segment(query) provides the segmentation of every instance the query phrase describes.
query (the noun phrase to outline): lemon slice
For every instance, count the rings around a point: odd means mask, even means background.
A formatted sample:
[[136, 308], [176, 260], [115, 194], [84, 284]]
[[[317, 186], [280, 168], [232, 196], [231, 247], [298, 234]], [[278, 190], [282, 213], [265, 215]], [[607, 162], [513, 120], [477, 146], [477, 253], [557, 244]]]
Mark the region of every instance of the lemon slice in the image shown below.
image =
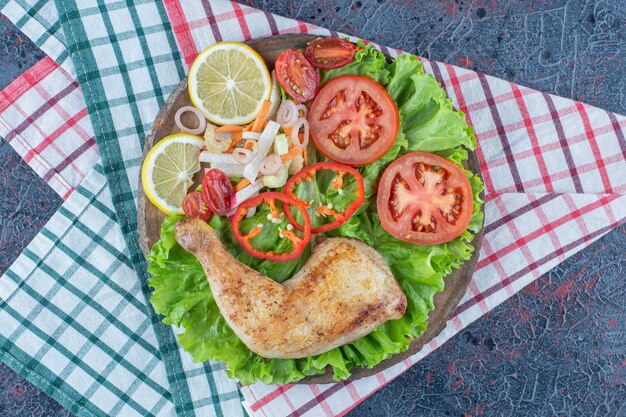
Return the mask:
[[195, 136], [187, 134], [173, 134], [156, 143], [144, 160], [142, 168], [142, 182], [146, 195], [154, 205], [166, 214], [175, 213], [183, 213], [182, 202], [193, 182], [193, 175], [201, 169], [197, 156], [204, 144], [203, 140]]
[[196, 58], [189, 72], [188, 84], [189, 94], [194, 106], [201, 110], [205, 117], [214, 123], [224, 125], [241, 125], [251, 122], [256, 116], [265, 100], [270, 97], [271, 87], [270, 74], [262, 58], [249, 46], [235, 42], [220, 42], [212, 45], [203, 50]]

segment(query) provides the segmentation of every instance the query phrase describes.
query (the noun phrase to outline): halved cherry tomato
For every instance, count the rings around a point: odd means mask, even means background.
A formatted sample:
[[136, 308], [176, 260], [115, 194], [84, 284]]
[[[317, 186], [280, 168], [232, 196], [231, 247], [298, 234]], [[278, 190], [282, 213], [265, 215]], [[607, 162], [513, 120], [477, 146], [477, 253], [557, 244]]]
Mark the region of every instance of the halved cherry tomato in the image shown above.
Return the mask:
[[225, 215], [231, 210], [232, 202], [231, 200], [235, 193], [234, 187], [226, 174], [221, 170], [213, 168], [208, 170], [205, 174], [202, 183], [202, 190], [205, 201], [210, 210], [221, 216]]
[[[310, 231], [315, 234], [329, 231], [338, 227], [350, 219], [350, 218], [363, 203], [365, 198], [363, 178], [357, 170], [351, 167], [331, 162], [320, 162], [306, 167], [298, 172], [288, 180], [285, 186], [284, 191], [287, 195], [301, 202], [306, 208], [310, 207], [312, 203], [300, 199], [296, 194], [296, 189], [298, 185], [304, 181], [312, 181], [314, 176], [317, 172], [327, 170], [336, 174], [329, 184], [329, 187], [343, 192], [343, 188], [344, 175], [350, 175], [354, 177], [356, 182], [356, 187], [354, 199], [344, 210], [336, 211], [330, 202], [324, 205], [319, 203], [315, 211], [315, 216], [332, 217], [333, 221], [314, 228]], [[294, 227], [301, 231], [303, 230], [301, 225], [296, 221], [289, 208], [285, 208], [285, 214]]]
[[323, 38], [314, 41], [307, 46], [305, 53], [306, 59], [316, 67], [322, 69], [330, 69], [342, 67], [346, 65], [352, 61], [356, 52], [356, 46], [352, 43], [339, 38]]
[[202, 192], [194, 191], [186, 195], [183, 201], [182, 206], [184, 213], [190, 218], [198, 218], [204, 221], [208, 221], [211, 216], [212, 212], [206, 204]]
[[308, 117], [311, 137], [318, 150], [330, 159], [352, 166], [364, 166], [382, 157], [394, 143], [400, 127], [400, 118], [396, 104], [383, 86], [366, 76], [354, 75], [344, 75], [330, 80], [322, 87], [310, 106]]
[[289, 49], [279, 55], [274, 63], [276, 77], [278, 82], [285, 92], [295, 101], [299, 103], [306, 102], [312, 99], [317, 91], [320, 83], [319, 73], [304, 56], [300, 51]]
[[437, 244], [449, 241], [461, 234], [468, 226], [473, 210], [473, 196], [471, 186], [465, 173], [454, 163], [436, 155], [422, 152], [412, 152], [401, 157], [390, 164], [384, 172], [379, 183], [377, 201], [377, 209], [383, 228], [397, 238], [418, 244]]
[[[292, 260], [298, 257], [309, 243], [311, 239], [311, 229], [310, 220], [303, 205], [298, 201], [282, 193], [276, 192], [267, 192], [261, 194], [246, 201], [239, 205], [231, 221], [233, 235], [243, 248], [250, 254], [258, 258], [265, 259], [276, 262], [283, 262]], [[304, 228], [302, 236], [297, 235], [294, 230], [287, 228], [280, 231], [281, 237], [289, 239], [292, 244], [292, 251], [283, 253], [277, 253], [273, 251], [262, 251], [253, 247], [251, 240], [260, 234], [263, 229], [263, 224], [259, 224], [243, 235], [240, 228], [240, 222], [246, 215], [248, 208], [256, 207], [264, 203], [269, 205], [272, 219], [279, 219], [286, 211], [279, 213], [276, 202], [283, 203], [284, 211], [287, 207], [294, 206], [301, 211], [304, 219]]]

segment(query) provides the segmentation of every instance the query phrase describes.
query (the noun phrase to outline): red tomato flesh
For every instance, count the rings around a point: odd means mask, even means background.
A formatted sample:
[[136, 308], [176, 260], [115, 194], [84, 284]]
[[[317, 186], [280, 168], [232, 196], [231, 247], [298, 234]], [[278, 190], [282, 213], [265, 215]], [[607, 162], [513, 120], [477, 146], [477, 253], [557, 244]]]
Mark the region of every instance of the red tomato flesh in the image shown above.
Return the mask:
[[204, 221], [208, 221], [212, 213], [208, 206], [206, 204], [204, 199], [203, 194], [197, 191], [193, 191], [186, 196], [183, 201], [182, 206], [184, 213], [190, 218], [198, 218]]
[[330, 69], [342, 67], [346, 65], [352, 61], [356, 52], [356, 46], [350, 42], [339, 38], [322, 38], [314, 41], [307, 46], [305, 53], [306, 59], [316, 67], [322, 69]]
[[390, 164], [384, 172], [379, 183], [377, 201], [377, 210], [383, 227], [396, 238], [418, 244], [437, 244], [449, 241], [461, 234], [467, 227], [471, 218], [473, 209], [473, 196], [470, 182], [462, 169], [452, 162], [433, 154], [421, 152], [412, 152], [401, 157]]
[[319, 73], [304, 56], [299, 50], [285, 50], [285, 51], [278, 56], [274, 64], [276, 77], [278, 82], [285, 92], [295, 101], [299, 103], [306, 102], [312, 99], [317, 91], [320, 83]]
[[396, 104], [383, 86], [366, 76], [352, 75], [345, 75], [330, 80], [322, 87], [310, 106], [308, 117], [311, 137], [316, 148], [329, 159], [351, 166], [364, 166], [382, 157], [394, 143], [400, 127], [400, 118]]
[[222, 216], [226, 215], [231, 209], [232, 203], [232, 199], [235, 193], [234, 187], [226, 174], [222, 171], [218, 169], [209, 169], [205, 174], [202, 183], [202, 190], [205, 201], [210, 210], [219, 215]]

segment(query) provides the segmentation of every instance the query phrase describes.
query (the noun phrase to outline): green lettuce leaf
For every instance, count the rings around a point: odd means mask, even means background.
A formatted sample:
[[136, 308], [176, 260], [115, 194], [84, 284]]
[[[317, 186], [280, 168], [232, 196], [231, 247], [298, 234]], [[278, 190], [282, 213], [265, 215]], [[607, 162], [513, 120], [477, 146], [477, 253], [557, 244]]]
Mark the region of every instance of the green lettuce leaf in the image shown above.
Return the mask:
[[[176, 243], [174, 236], [174, 224], [183, 217], [171, 216], [163, 222], [160, 240], [153, 246], [149, 261], [150, 284], [154, 289], [151, 301], [157, 313], [163, 315], [163, 322], [185, 329], [178, 336], [179, 343], [198, 362], [213, 360], [226, 363], [228, 375], [247, 385], [259, 381], [270, 384], [295, 382], [307, 376], [325, 373], [327, 366], [331, 365], [336, 380], [347, 379], [353, 366], [371, 367], [409, 347], [411, 340], [421, 335], [427, 327], [429, 313], [433, 308], [433, 296], [444, 288], [445, 276], [471, 257], [474, 248], [469, 243], [483, 225], [482, 201], [480, 195], [483, 185], [479, 177], [466, 170], [474, 195], [474, 212], [467, 230], [451, 241], [440, 245], [416, 245], [398, 240], [384, 230], [376, 212], [376, 192], [380, 176], [389, 163], [405, 153], [416, 150], [433, 152], [461, 166], [476, 145], [475, 137], [462, 112], [454, 110], [444, 91], [432, 76], [424, 73], [422, 63], [413, 56], [401, 55], [391, 63], [372, 45], [358, 42], [359, 49], [352, 63], [341, 68], [321, 72], [322, 82], [343, 74], [359, 74], [369, 76], [385, 86], [398, 105], [401, 121], [401, 130], [393, 146], [381, 159], [360, 169], [364, 179], [366, 202], [346, 223], [325, 235], [360, 239], [381, 253], [407, 297], [407, 311], [401, 319], [387, 322], [363, 338], [320, 355], [301, 359], [265, 359], [250, 351], [233, 332], [219, 312], [200, 263]], [[299, 259], [283, 263], [267, 261], [252, 257], [241, 248], [233, 237], [230, 222], [214, 215], [210, 222], [225, 246], [236, 259], [279, 282], [287, 280], [299, 270], [309, 257], [312, 248], [308, 247]], [[347, 179], [344, 194], [340, 195], [329, 184], [335, 176], [331, 173], [322, 173], [298, 193], [304, 198], [341, 208], [352, 201], [354, 184]], [[260, 248], [276, 248], [278, 252], [290, 250], [290, 241], [281, 238], [270, 228], [264, 228], [263, 235], [252, 241]], [[244, 220], [241, 228], [244, 232], [260, 222], [266, 224], [267, 209], [260, 208], [255, 216]], [[311, 163], [324, 159], [310, 147], [309, 158]], [[325, 220], [313, 217], [314, 226]]]
[[473, 150], [476, 146], [472, 128], [467, 124], [464, 113], [453, 109], [451, 101], [447, 98], [445, 92], [433, 76], [423, 71], [423, 66], [417, 57], [407, 54], [403, 54], [398, 56], [390, 66], [390, 79], [386, 87], [398, 106], [401, 118], [401, 128], [409, 144], [407, 150], [416, 150], [432, 152], [460, 146], [464, 146]]

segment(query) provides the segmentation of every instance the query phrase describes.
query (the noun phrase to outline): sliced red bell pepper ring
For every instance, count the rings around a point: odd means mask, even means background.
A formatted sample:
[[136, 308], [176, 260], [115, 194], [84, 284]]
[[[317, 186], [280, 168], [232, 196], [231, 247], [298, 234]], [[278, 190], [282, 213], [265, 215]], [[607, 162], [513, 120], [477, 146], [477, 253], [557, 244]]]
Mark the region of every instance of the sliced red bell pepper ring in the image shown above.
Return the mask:
[[[324, 170], [334, 171], [337, 175], [330, 185], [334, 189], [340, 190], [343, 185], [343, 176], [347, 174], [354, 176], [356, 183], [356, 191], [355, 199], [345, 210], [338, 212], [326, 205], [321, 205], [316, 209], [317, 214], [325, 217], [332, 216], [334, 221], [311, 229], [312, 234], [318, 233], [327, 232], [340, 226], [347, 221], [359, 208], [364, 203], [365, 197], [363, 177], [356, 169], [349, 166], [333, 162], [320, 162], [308, 166], [299, 171], [287, 181], [283, 191], [290, 197], [297, 200], [307, 208], [309, 207], [311, 203], [298, 198], [295, 193], [296, 186], [303, 181], [310, 181], [316, 172]], [[288, 207], [284, 211], [287, 218], [297, 230], [303, 231], [302, 226], [295, 219]]]
[[[303, 204], [299, 201], [279, 192], [266, 192], [245, 201], [238, 206], [231, 220], [233, 235], [246, 252], [255, 257], [276, 262], [286, 262], [297, 258], [309, 243], [311, 239], [311, 226], [309, 217]], [[271, 216], [277, 219], [283, 214], [278, 211], [276, 205], [276, 201], [280, 201], [285, 209], [290, 206], [294, 206], [302, 212], [305, 224], [302, 231], [304, 236], [299, 236], [292, 230], [285, 228], [280, 232], [283, 237], [289, 239], [292, 243], [293, 248], [292, 252], [278, 253], [271, 251], [265, 252], [257, 249], [252, 246], [251, 239], [258, 235], [262, 231], [263, 225], [261, 224], [253, 228], [244, 236], [239, 227], [240, 222], [246, 215], [248, 209], [265, 203], [269, 205]]]

